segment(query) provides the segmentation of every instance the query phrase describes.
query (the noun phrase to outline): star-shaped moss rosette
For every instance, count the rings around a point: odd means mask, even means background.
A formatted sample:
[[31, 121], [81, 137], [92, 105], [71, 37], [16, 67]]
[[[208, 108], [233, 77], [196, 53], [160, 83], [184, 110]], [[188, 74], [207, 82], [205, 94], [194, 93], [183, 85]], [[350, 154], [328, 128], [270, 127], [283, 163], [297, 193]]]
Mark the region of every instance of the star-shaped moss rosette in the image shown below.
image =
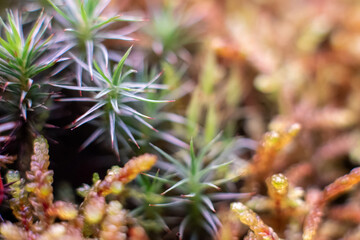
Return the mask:
[[184, 149], [178, 153], [179, 158], [173, 157], [154, 145], [153, 147], [169, 162], [158, 161], [158, 166], [167, 171], [163, 175], [167, 177], [160, 177], [147, 174], [146, 175], [158, 180], [163, 183], [171, 186], [160, 195], [164, 195], [174, 191], [179, 192], [178, 196], [174, 195], [165, 198], [166, 203], [152, 204], [150, 206], [163, 207], [177, 207], [179, 210], [179, 205], [183, 206], [182, 220], [178, 230], [181, 238], [190, 235], [195, 239], [201, 239], [201, 234], [205, 233], [211, 236], [215, 236], [218, 230], [220, 223], [215, 210], [214, 202], [242, 198], [252, 196], [248, 193], [229, 193], [221, 190], [220, 185], [224, 185], [239, 178], [239, 175], [221, 174], [220, 169], [232, 167], [235, 160], [230, 157], [239, 147], [231, 144], [227, 146], [222, 142], [217, 142], [220, 135], [200, 150], [198, 154], [195, 153], [193, 141], [190, 142], [190, 149]]
[[[92, 79], [94, 74], [92, 62], [94, 60], [99, 63], [104, 63], [107, 67], [109, 56], [109, 49], [102, 43], [106, 40], [111, 39], [127, 41], [133, 41], [133, 38], [119, 32], [119, 29], [109, 31], [108, 26], [117, 22], [134, 22], [143, 21], [143, 19], [135, 17], [118, 15], [110, 17], [107, 17], [103, 15], [104, 10], [110, 2], [109, 0], [93, 0], [89, 1], [73, 0], [62, 0], [60, 5], [55, 4], [53, 0], [47, 0], [52, 6], [56, 12], [55, 18], [62, 28], [57, 33], [58, 44], [69, 52], [69, 56], [75, 56], [83, 61], [87, 63], [89, 73]], [[75, 69], [78, 86], [81, 86], [83, 82], [82, 72], [83, 68], [75, 60], [76, 69]], [[58, 67], [53, 73], [53, 76], [75, 62], [70, 60]]]
[[51, 20], [42, 13], [29, 31], [24, 27], [21, 15], [17, 12], [8, 11], [6, 23], [0, 18], [0, 24], [3, 29], [0, 39], [0, 83], [4, 92], [1, 98], [1, 107], [5, 113], [4, 119], [10, 121], [19, 120], [28, 121], [30, 114], [37, 117], [30, 120], [39, 121], [38, 110], [45, 108], [45, 103], [48, 99], [50, 94], [46, 89], [47, 85], [43, 78], [38, 77], [41, 73], [50, 68], [57, 62], [62, 60], [61, 57], [65, 50], [54, 49], [51, 45], [54, 43], [53, 36], [47, 33]]
[[[119, 156], [119, 141], [124, 146], [128, 146], [127, 139], [129, 138], [139, 149], [139, 146], [134, 135], [141, 135], [132, 121], [140, 123], [151, 129], [155, 129], [144, 119], [151, 119], [151, 117], [143, 114], [137, 110], [138, 104], [142, 102], [164, 103], [174, 101], [172, 100], [165, 100], [149, 99], [144, 96], [145, 91], [160, 89], [164, 86], [153, 83], [161, 76], [159, 75], [155, 76], [152, 80], [147, 83], [137, 83], [128, 80], [131, 74], [137, 71], [130, 69], [123, 73], [124, 63], [130, 53], [131, 49], [130, 47], [116, 66], [113, 71], [109, 70], [106, 66], [94, 62], [95, 69], [93, 71], [95, 86], [77, 86], [53, 84], [55, 86], [72, 90], [88, 92], [90, 97], [68, 98], [58, 99], [58, 101], [63, 101], [87, 102], [94, 103], [93, 106], [80, 116], [69, 126], [73, 129], [90, 122], [96, 125], [97, 128], [82, 145], [81, 149], [86, 147], [103, 135], [110, 137], [112, 147], [115, 153]], [[91, 71], [86, 64], [74, 56], [74, 60], [82, 67], [88, 71]]]

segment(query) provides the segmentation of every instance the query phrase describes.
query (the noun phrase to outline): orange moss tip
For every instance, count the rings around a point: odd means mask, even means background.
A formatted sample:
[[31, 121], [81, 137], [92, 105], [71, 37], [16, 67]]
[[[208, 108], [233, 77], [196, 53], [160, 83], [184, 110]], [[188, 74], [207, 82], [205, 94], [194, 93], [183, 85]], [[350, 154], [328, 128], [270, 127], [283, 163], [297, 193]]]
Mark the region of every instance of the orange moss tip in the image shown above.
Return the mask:
[[279, 238], [272, 228], [266, 225], [257, 214], [243, 204], [239, 202], [236, 202], [231, 204], [231, 210], [237, 214], [237, 216], [241, 222], [249, 227], [254, 233], [257, 238], [257, 239], [266, 240], [279, 240]]
[[38, 136], [34, 141], [34, 154], [41, 154], [48, 153], [48, 144], [46, 139], [42, 136]]
[[72, 220], [76, 218], [78, 214], [78, 213], [77, 209], [75, 205], [71, 203], [60, 201], [56, 201], [47, 211], [47, 213], [51, 216], [53, 216], [57, 217], [62, 220]]
[[289, 189], [289, 185], [287, 177], [280, 173], [281, 174], [275, 174], [271, 176], [271, 177], [267, 179], [267, 183], [270, 195], [276, 194], [277, 195], [285, 196], [287, 194]]
[[96, 224], [100, 222], [103, 218], [106, 208], [105, 210], [106, 205], [105, 198], [100, 196], [96, 196], [89, 199], [84, 208], [84, 213], [85, 221], [90, 224]]
[[299, 134], [297, 133], [299, 133], [301, 129], [301, 125], [299, 123], [295, 123], [291, 125], [290, 126], [287, 130], [287, 133], [292, 136], [295, 136]]
[[279, 136], [279, 140], [277, 141], [278, 145], [277, 147], [280, 149], [281, 149], [285, 146], [296, 136], [297, 136], [301, 129], [301, 125], [297, 123], [294, 123], [287, 127], [283, 126], [276, 131], [276, 132]]
[[120, 169], [119, 176], [119, 180], [124, 183], [127, 183], [131, 181], [136, 178], [136, 176], [142, 172], [150, 170], [157, 160], [157, 156], [152, 154], [143, 154], [143, 155], [133, 158], [128, 162], [125, 164], [124, 168]]
[[281, 124], [278, 126], [276, 126], [276, 130], [265, 133], [257, 149], [256, 153], [253, 158], [253, 163], [251, 166], [251, 172], [255, 175], [262, 180], [266, 178], [269, 174], [271, 170], [271, 167], [275, 159], [277, 154], [290, 143], [299, 132], [301, 128], [300, 124], [296, 123], [287, 126], [283, 126], [286, 124]]
[[38, 171], [42, 171], [44, 175], [48, 169], [49, 164], [50, 164], [48, 150], [49, 147], [47, 141], [43, 136], [39, 136], [34, 140], [33, 147], [33, 153], [31, 157], [30, 171], [33, 175], [37, 175], [36, 172]]
[[279, 143], [280, 139], [280, 134], [278, 132], [272, 131], [265, 133], [265, 134], [263, 138], [262, 145], [263, 147], [268, 148], [274, 147]]
[[117, 194], [121, 193], [123, 189], [123, 185], [131, 181], [137, 177], [142, 172], [150, 170], [152, 166], [156, 163], [157, 159], [156, 155], [150, 154], [143, 154], [143, 155], [133, 158], [127, 162], [123, 168], [117, 166], [113, 166], [108, 172], [104, 180], [100, 182], [99, 186], [97, 190], [98, 194], [104, 196], [111, 194]]
[[301, 124], [294, 122], [285, 121], [282, 119], [278, 119], [278, 118], [276, 119], [270, 123], [269, 128], [273, 131], [278, 133], [282, 135], [289, 135], [294, 137], [295, 136], [299, 133], [302, 127], [301, 128]]
[[343, 193], [347, 191], [355, 185], [360, 182], [360, 167], [356, 168], [354, 168], [350, 173], [338, 178], [332, 183], [327, 186], [323, 192], [323, 202], [326, 202]]
[[294, 123], [287, 127], [282, 126], [280, 127], [278, 126], [276, 130], [268, 132], [264, 135], [260, 148], [273, 148], [277, 150], [277, 151], [281, 149], [293, 139], [299, 133], [301, 129], [301, 125], [297, 123]]

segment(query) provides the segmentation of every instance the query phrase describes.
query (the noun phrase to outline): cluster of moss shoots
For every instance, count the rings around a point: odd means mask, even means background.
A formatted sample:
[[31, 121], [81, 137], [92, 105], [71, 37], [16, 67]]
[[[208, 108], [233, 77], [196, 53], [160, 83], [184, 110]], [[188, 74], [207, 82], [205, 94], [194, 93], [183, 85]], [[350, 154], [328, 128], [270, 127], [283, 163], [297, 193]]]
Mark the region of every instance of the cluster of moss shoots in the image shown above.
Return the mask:
[[[86, 185], [78, 190], [80, 195], [84, 197], [84, 201], [78, 206], [69, 202], [53, 200], [53, 171], [48, 169], [49, 165], [48, 145], [46, 139], [40, 135], [34, 142], [33, 152], [30, 170], [26, 172], [26, 178], [21, 178], [18, 171], [9, 170], [6, 176], [7, 183], [10, 183], [8, 192], [10, 196], [9, 205], [19, 223], [7, 222], [2, 223], [0, 232], [5, 239], [107, 239], [146, 239], [146, 234], [144, 230], [122, 205], [122, 203], [111, 196], [118, 196], [122, 194], [127, 183], [135, 179], [139, 173], [150, 170], [157, 161], [156, 155], [147, 154], [131, 159], [123, 168], [115, 166], [110, 169], [104, 179], [94, 178], [92, 186]], [[329, 201], [349, 190], [360, 181], [360, 168], [355, 168], [348, 174], [339, 178], [322, 191], [316, 190], [309, 193], [305, 201], [303, 199], [304, 190], [293, 185], [284, 174], [270, 174], [265, 180], [268, 191], [268, 196], [255, 196], [245, 202], [235, 202], [230, 205], [233, 213], [243, 224], [249, 226], [249, 231], [244, 239], [271, 240], [281, 239], [274, 229], [266, 224], [252, 209], [262, 211], [269, 211], [276, 216], [278, 223], [278, 230], [284, 223], [304, 218], [303, 231], [303, 240], [309, 240], [314, 239], [324, 210]], [[294, 129], [298, 129], [298, 125], [293, 125], [282, 132], [270, 132], [265, 135], [253, 158], [253, 162], [248, 167], [248, 178], [257, 178], [265, 173], [261, 170], [253, 167], [261, 161], [269, 161], [268, 156], [274, 156], [286, 146], [296, 134], [294, 134]], [[226, 225], [219, 230], [218, 237], [226, 236]]]
[[114, 194], [120, 194], [126, 184], [134, 179], [138, 174], [151, 168], [155, 163], [158, 158], [154, 155], [146, 154], [130, 160], [123, 168], [117, 167], [110, 169], [104, 179], [95, 181], [92, 186], [80, 191], [85, 200], [78, 206], [70, 202], [58, 201], [53, 202], [53, 190], [52, 185], [54, 172], [48, 169], [49, 164], [48, 145], [44, 137], [40, 136], [34, 142], [34, 152], [31, 159], [31, 166], [30, 170], [26, 172], [26, 179], [20, 177], [19, 172], [10, 170], [6, 176], [7, 183], [12, 183], [9, 188], [10, 200], [10, 206], [19, 223], [5, 222], [1, 224], [1, 234], [6, 239], [100, 239], [98, 238], [111, 240], [118, 239], [127, 239], [127, 237], [138, 239], [143, 239], [147, 236], [144, 231], [122, 206], [118, 200], [108, 200], [107, 196]]
[[[192, 56], [186, 47], [195, 40], [196, 19], [176, 15], [177, 7], [168, 1], [161, 13], [154, 9], [154, 20], [143, 33], [154, 40], [151, 48], [139, 52], [154, 51], [157, 59], [165, 70], [165, 83], [170, 83], [169, 89], [163, 84], [154, 84], [162, 74], [150, 73], [144, 66], [142, 82], [131, 77], [136, 71], [128, 66], [132, 46], [120, 57], [106, 45], [113, 40], [130, 41], [135, 39], [126, 35], [133, 29], [132, 22], [139, 22], [145, 19], [120, 16], [105, 18], [102, 13], [110, 0], [63, 0], [59, 6], [52, 0], [31, 2], [29, 6], [51, 8], [56, 17], [54, 21], [42, 9], [36, 21], [30, 16], [40, 8], [28, 13], [30, 21], [23, 21], [21, 13], [8, 11], [7, 21], [0, 20], [3, 31], [0, 40], [0, 70], [1, 104], [0, 133], [14, 132], [0, 138], [0, 143], [8, 143], [15, 139], [20, 147], [14, 147], [17, 156], [0, 155], [0, 167], [6, 167], [18, 160], [21, 166], [16, 170], [7, 170], [5, 185], [0, 181], [0, 201], [8, 204], [14, 217], [14, 221], [4, 220], [0, 225], [1, 237], [8, 240], [35, 239], [45, 240], [68, 239], [139, 240], [168, 235], [182, 239], [215, 239], [228, 240], [243, 236], [246, 240], [266, 240], [291, 239], [315, 240], [325, 213], [341, 219], [357, 218], [360, 223], [359, 210], [352, 212], [355, 200], [327, 211], [332, 200], [349, 191], [360, 181], [360, 168], [355, 168], [323, 188], [305, 189], [299, 186], [315, 168], [313, 163], [296, 159], [286, 164], [293, 148], [307, 146], [303, 141], [310, 138], [309, 131], [316, 129], [346, 129], [356, 123], [356, 116], [352, 111], [333, 108], [326, 109], [309, 121], [312, 112], [299, 116], [298, 110], [281, 116], [269, 125], [272, 130], [264, 134], [255, 148], [252, 140], [234, 137], [239, 118], [233, 112], [245, 112], [253, 115], [245, 120], [252, 132], [247, 135], [260, 137], [266, 131], [256, 130], [261, 124], [250, 126], [251, 117], [258, 119], [252, 112], [239, 108], [246, 90], [240, 80], [246, 75], [237, 68], [244, 63], [245, 72], [257, 71], [255, 86], [257, 90], [272, 94], [278, 99], [280, 111], [291, 109], [282, 98], [295, 93], [290, 99], [301, 99], [300, 91], [280, 81], [298, 63], [275, 70], [271, 58], [263, 58], [261, 44], [255, 41], [255, 46], [244, 44], [253, 39], [244, 29], [233, 29], [235, 40], [238, 32], [245, 34], [236, 47], [220, 42], [211, 43], [200, 70], [198, 85], [181, 83], [176, 68], [187, 69]], [[84, 200], [78, 204], [54, 199], [53, 186], [54, 171], [49, 170], [49, 146], [46, 139], [40, 134], [45, 126], [52, 103], [79, 103], [82, 114], [65, 127], [73, 129], [90, 124], [93, 130], [82, 144], [80, 151], [98, 141], [109, 147], [118, 159], [132, 152], [132, 143], [137, 146], [136, 151], [150, 152], [155, 149], [159, 156], [147, 153], [128, 160], [123, 167], [113, 166], [102, 179], [95, 173], [91, 185], [85, 184], [76, 191]], [[161, 100], [166, 92], [167, 99], [173, 99], [172, 91], [181, 97], [192, 91], [186, 110], [186, 117], [161, 111], [156, 103], [170, 103], [174, 100]], [[323, 159], [349, 150], [353, 135], [345, 134], [343, 138], [324, 146], [310, 159]], [[126, 22], [127, 29], [118, 32], [106, 27], [117, 22]], [[174, 144], [160, 149], [149, 142]], [[302, 126], [308, 136], [297, 142]], [[235, 62], [221, 69], [218, 58], [224, 60], [224, 67], [229, 60]], [[297, 106], [300, 110], [312, 107], [306, 102]], [[140, 189], [129, 185], [132, 180], [137, 180]], [[320, 45], [323, 34], [311, 43]], [[158, 122], [150, 122], [153, 116], [162, 116]], [[199, 135], [189, 145], [185, 142], [195, 135]], [[223, 127], [224, 135], [216, 135]], [[269, 7], [264, 5], [258, 8], [264, 10]], [[300, 42], [301, 49], [307, 44]], [[154, 129], [155, 124], [163, 129]], [[173, 146], [180, 150], [174, 153]], [[169, 125], [175, 129], [166, 130]], [[28, 149], [33, 143], [33, 150]], [[280, 84], [286, 85], [282, 90]]]

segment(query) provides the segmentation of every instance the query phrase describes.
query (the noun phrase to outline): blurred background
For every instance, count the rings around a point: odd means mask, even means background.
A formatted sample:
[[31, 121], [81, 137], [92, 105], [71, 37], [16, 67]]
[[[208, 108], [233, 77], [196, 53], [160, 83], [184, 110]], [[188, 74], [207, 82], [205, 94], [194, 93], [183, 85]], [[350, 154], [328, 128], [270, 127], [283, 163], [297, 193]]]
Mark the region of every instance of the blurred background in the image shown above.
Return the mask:
[[[124, 158], [151, 151], [146, 142], [153, 142], [170, 152], [176, 152], [179, 147], [187, 148], [191, 138], [196, 137], [198, 146], [203, 146], [214, 138], [221, 131], [223, 139], [230, 140], [240, 136], [258, 142], [266, 131], [282, 129], [293, 123], [301, 124], [301, 132], [288, 149], [275, 160], [271, 168], [273, 173], [290, 171], [297, 172], [294, 167], [299, 169], [299, 176], [294, 176], [296, 185], [305, 188], [317, 187], [322, 188], [360, 164], [360, 1], [352, 0], [335, 1], [317, 0], [112, 0], [104, 12], [105, 15], [119, 14], [140, 17], [145, 21], [132, 23], [120, 22], [110, 27], [120, 34], [131, 36], [136, 41], [106, 40], [104, 45], [111, 50], [108, 57], [117, 61], [132, 44], [133, 50], [126, 63], [139, 72], [138, 82], [147, 82], [160, 72], [164, 72], [158, 83], [166, 84], [168, 89], [150, 96], [157, 98], [176, 99], [175, 102], [156, 107], [151, 103], [144, 106], [143, 112], [156, 118], [150, 122], [160, 132], [154, 133], [147, 128], [139, 129], [141, 137], [139, 144], [145, 144], [139, 149], [127, 149], [123, 154]], [[79, 152], [80, 146], [88, 136], [90, 127], [84, 127], [74, 131], [59, 129], [45, 129], [46, 135], [55, 140], [50, 142], [51, 167], [55, 170], [55, 189], [72, 189], [84, 182], [90, 182], [93, 172], [99, 172], [102, 177], [108, 168], [119, 161], [109, 149], [99, 144]], [[49, 7], [47, 1], [11, 1], [1, 0], [0, 7], [3, 15], [6, 8], [24, 8], [29, 11]], [[63, 113], [59, 117], [55, 109], [49, 116], [49, 124], [62, 127], [74, 120], [71, 113]], [[334, 239], [345, 234], [348, 229], [329, 234], [326, 228], [319, 239]], [[337, 217], [332, 214], [327, 224], [335, 223]], [[79, 111], [75, 103], [69, 108], [72, 113]], [[242, 157], [249, 160], [252, 153], [246, 153]], [[360, 223], [358, 219], [351, 221], [352, 226]], [[360, 198], [358, 187], [354, 199]]]

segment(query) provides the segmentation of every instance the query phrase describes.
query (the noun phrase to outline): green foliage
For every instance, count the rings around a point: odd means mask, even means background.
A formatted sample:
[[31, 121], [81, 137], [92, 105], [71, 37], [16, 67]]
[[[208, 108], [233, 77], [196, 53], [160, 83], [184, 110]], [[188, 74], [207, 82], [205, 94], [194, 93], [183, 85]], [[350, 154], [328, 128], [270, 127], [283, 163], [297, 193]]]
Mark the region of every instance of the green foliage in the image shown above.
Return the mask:
[[[55, 17], [64, 29], [64, 34], [59, 31], [57, 34], [59, 34], [60, 44], [62, 48], [69, 52], [71, 58], [76, 57], [85, 61], [87, 65], [89, 73], [92, 80], [94, 72], [92, 62], [94, 61], [103, 63], [108, 67], [109, 55], [108, 49], [103, 44], [103, 40], [110, 39], [130, 41], [135, 39], [106, 29], [110, 25], [119, 21], [131, 22], [134, 21], [140, 21], [142, 20], [130, 17], [121, 16], [105, 17], [101, 15], [109, 2], [106, 0], [88, 0], [84, 1], [76, 0], [63, 0], [61, 5], [56, 5], [52, 0], [48, 0], [58, 15]], [[80, 87], [82, 83], [82, 66], [77, 62], [76, 71], [76, 77]], [[58, 72], [69, 65], [69, 62], [60, 67], [56, 72]]]
[[52, 35], [46, 37], [50, 20], [42, 14], [39, 17], [27, 35], [25, 35], [21, 16], [16, 12], [9, 11], [7, 15], [7, 24], [1, 18], [1, 24], [3, 28], [3, 33], [0, 39], [0, 75], [2, 76], [0, 82], [5, 92], [2, 102], [2, 108], [7, 111], [7, 119], [14, 120], [19, 120], [20, 116], [26, 122], [30, 113], [35, 116], [30, 120], [38, 122], [39, 118], [38, 114], [45, 106], [45, 102], [49, 97], [49, 93], [46, 89], [46, 82], [38, 77], [38, 75], [54, 65], [60, 58], [63, 52], [62, 50], [52, 53], [51, 45], [53, 44]]
[[[124, 122], [126, 118], [132, 119], [144, 125], [149, 128], [154, 128], [142, 118], [149, 119], [150, 117], [141, 113], [136, 110], [136, 102], [146, 102], [157, 103], [170, 102], [166, 100], [154, 100], [141, 96], [150, 89], [161, 89], [162, 85], [152, 85], [160, 76], [159, 74], [147, 83], [134, 83], [127, 80], [132, 73], [137, 72], [132, 69], [123, 71], [125, 61], [130, 53], [131, 49], [130, 47], [115, 67], [113, 71], [109, 71], [104, 65], [99, 65], [94, 61], [95, 70], [92, 70], [94, 77], [95, 87], [80, 86], [62, 85], [53, 84], [55, 86], [67, 89], [87, 92], [95, 94], [88, 97], [72, 98], [58, 99], [62, 101], [91, 102], [95, 104], [72, 123], [71, 127], [76, 128], [84, 124], [94, 121], [98, 128], [84, 143], [81, 148], [85, 148], [105, 132], [110, 138], [112, 147], [115, 153], [119, 156], [119, 150], [118, 141], [127, 146], [126, 137], [130, 138], [133, 143], [139, 146], [133, 134], [138, 131]], [[78, 58], [74, 58], [76, 62], [88, 71], [90, 71], [87, 65]]]
[[[358, 154], [359, 103], [358, 41], [359, 5], [351, 1], [301, 1], [305, 11], [296, 11], [300, 1], [271, 0], [257, 1], [106, 0], [14, 0], [0, 2], [0, 160], [1, 174], [6, 173], [6, 184], [0, 183], [0, 202], [4, 220], [0, 225], [0, 238], [12, 240], [97, 239], [105, 240], [184, 239], [300, 239], [312, 240], [317, 239], [360, 239], [359, 189], [354, 188], [360, 181]], [[155, 150], [164, 158], [160, 162], [152, 153], [134, 157], [137, 153], [151, 153]], [[83, 199], [74, 198], [74, 188], [81, 182], [88, 182], [76, 190]], [[156, 165], [160, 169], [149, 174], [140, 174]], [[148, 18], [128, 17], [127, 13]], [[54, 158], [49, 159], [49, 144]], [[222, 138], [214, 135], [223, 130]], [[85, 152], [76, 152], [92, 145]], [[95, 141], [103, 144], [94, 147]], [[265, 133], [266, 125], [271, 131]]]
[[187, 236], [191, 235], [192, 239], [201, 239], [201, 234], [206, 233], [210, 236], [215, 236], [218, 230], [220, 223], [215, 210], [214, 202], [240, 198], [249, 195], [240, 193], [228, 193], [222, 192], [219, 186], [232, 181], [239, 177], [220, 173], [220, 169], [234, 167], [234, 159], [229, 159], [238, 146], [228, 145], [223, 142], [218, 142], [220, 135], [208, 144], [199, 150], [196, 155], [193, 142], [191, 141], [189, 150], [184, 149], [175, 155], [176, 157], [171, 156], [156, 146], [153, 147], [169, 162], [161, 165], [165, 169], [164, 177], [147, 175], [169, 186], [161, 195], [169, 194], [176, 191], [181, 195], [168, 197], [164, 203], [152, 204], [152, 206], [163, 207], [174, 207], [184, 209], [184, 217], [180, 224], [179, 231], [181, 237]]
[[[139, 145], [144, 146], [146, 151], [151, 151], [151, 149], [147, 149], [148, 143], [161, 140], [173, 145], [181, 147], [188, 147], [188, 145], [179, 138], [177, 137], [176, 131], [171, 131], [173, 126], [183, 127], [186, 121], [184, 117], [178, 114], [166, 111], [173, 106], [172, 101], [162, 104], [158, 104], [155, 102], [151, 102], [147, 101], [142, 104], [141, 111], [144, 115], [151, 116], [156, 116], [156, 118], [150, 119], [153, 129], [143, 124], [138, 127], [142, 134], [142, 139], [139, 140]], [[180, 99], [186, 92], [182, 89], [181, 89], [179, 77], [175, 71], [169, 64], [165, 63], [164, 65], [164, 69], [161, 73], [157, 73], [156, 68], [149, 69], [146, 66], [137, 76], [137, 82], [142, 83], [147, 83], [153, 81], [153, 79], [158, 79], [165, 84], [152, 84], [158, 86], [157, 91], [151, 89], [143, 93], [146, 98], [151, 99], [161, 99], [165, 98], [170, 99]]]
[[156, 175], [155, 174], [156, 180], [144, 175], [137, 177], [137, 182], [140, 188], [139, 190], [131, 192], [131, 195], [137, 203], [137, 207], [131, 212], [132, 216], [136, 217], [141, 225], [146, 229], [148, 233], [155, 235], [161, 234], [163, 230], [169, 231], [169, 228], [162, 216], [164, 213], [164, 209], [155, 207], [153, 206], [157, 204], [162, 204], [166, 202], [166, 197], [159, 194], [163, 188], [163, 183], [157, 179], [158, 175], [158, 171]]
[[173, 64], [177, 62], [178, 58], [188, 61], [191, 56], [186, 48], [190, 45], [198, 41], [197, 37], [199, 36], [199, 29], [196, 28], [199, 21], [199, 18], [189, 15], [185, 15], [183, 10], [185, 7], [183, 4], [176, 1], [168, 1], [162, 6], [151, 6], [151, 22], [149, 26], [143, 30], [144, 32], [151, 37], [153, 41], [152, 48], [155, 53], [163, 59]]
[[[195, 136], [199, 132], [203, 132], [204, 137], [203, 142], [208, 143], [215, 137], [216, 133], [220, 131], [219, 126], [220, 121], [219, 117], [220, 113], [217, 105], [220, 100], [215, 98], [217, 83], [219, 82], [221, 75], [221, 70], [216, 62], [214, 52], [207, 52], [206, 55], [206, 60], [202, 67], [201, 71], [199, 74], [199, 85], [196, 87], [189, 104], [187, 111], [188, 125], [187, 123], [188, 133], [189, 136]], [[204, 122], [202, 130], [200, 127], [202, 122]], [[205, 113], [205, 117], [202, 116], [203, 111]]]

